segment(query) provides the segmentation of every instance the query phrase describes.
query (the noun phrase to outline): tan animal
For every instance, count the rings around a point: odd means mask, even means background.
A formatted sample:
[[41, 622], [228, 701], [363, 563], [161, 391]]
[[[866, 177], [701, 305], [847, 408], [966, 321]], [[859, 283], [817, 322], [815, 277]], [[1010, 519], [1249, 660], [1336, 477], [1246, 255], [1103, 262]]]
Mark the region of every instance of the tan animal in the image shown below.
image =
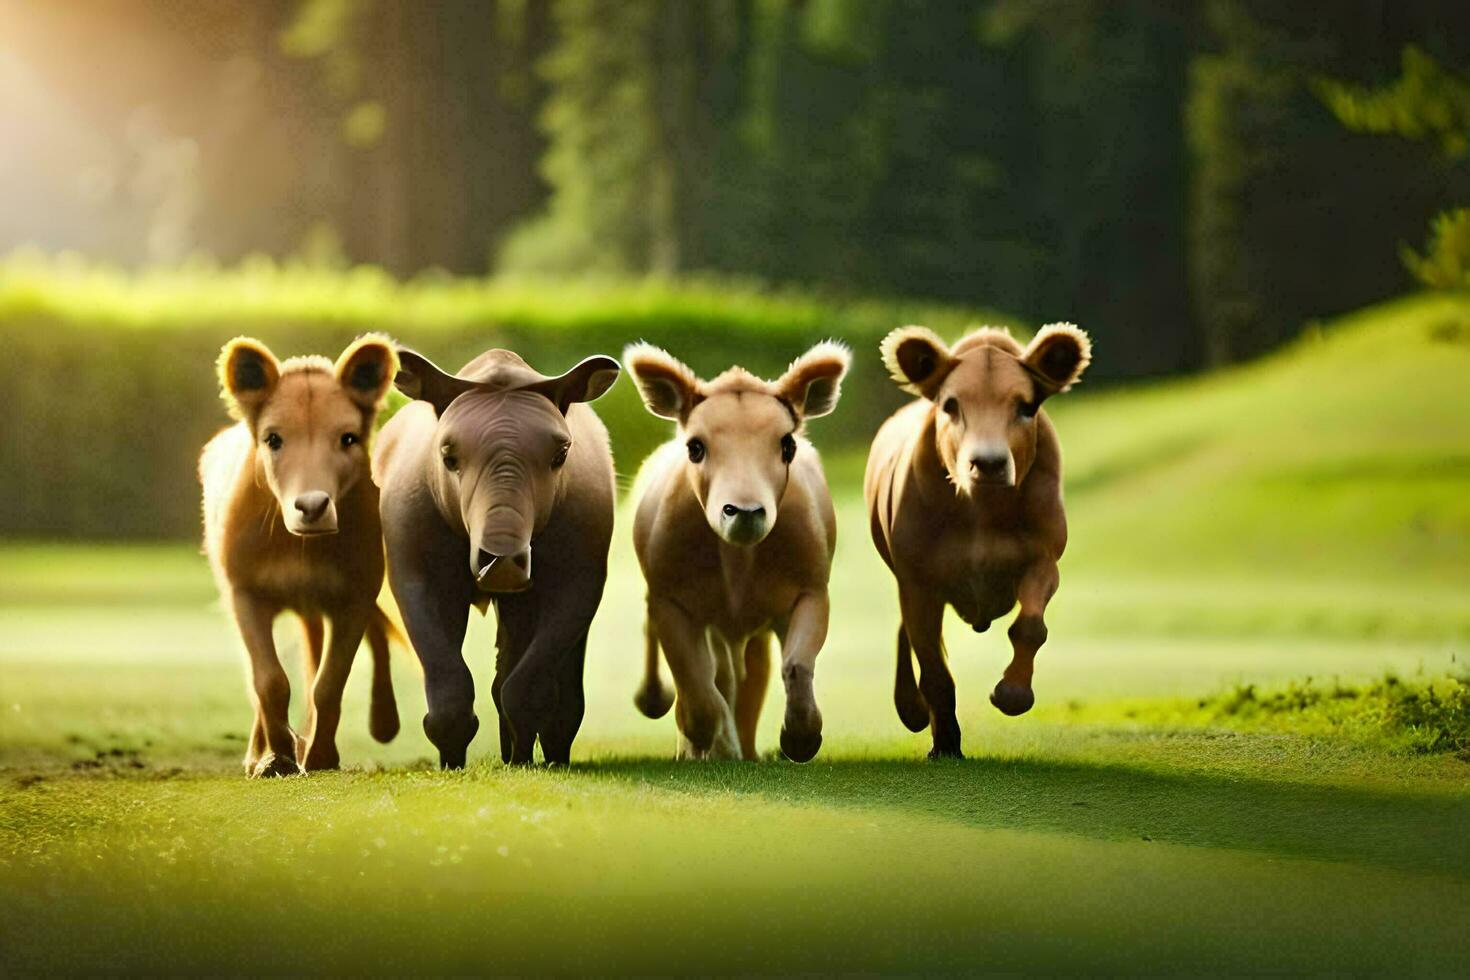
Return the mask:
[[[366, 633], [374, 659], [370, 731], [381, 743], [393, 739], [399, 726], [388, 663], [388, 622], [375, 604], [385, 574], [377, 489], [371, 480], [367, 441], [398, 364], [393, 346], [385, 337], [365, 336], [348, 347], [335, 364], [323, 357], [299, 357], [280, 362], [258, 341], [239, 337], [225, 345], [218, 362], [222, 396], [237, 424], [214, 437], [205, 447], [198, 468], [203, 487], [204, 545], [225, 602], [235, 617], [249, 658], [256, 714], [244, 762], [248, 776], [271, 777], [339, 767], [335, 739], [343, 691], [355, 653]], [[272, 639], [272, 622], [285, 609], [298, 613], [305, 627], [304, 661], [309, 697], [303, 738], [291, 729], [288, 718], [290, 687]], [[331, 623], [331, 638], [324, 643], [324, 618]]]
[[479, 723], [474, 711], [474, 684], [462, 652], [470, 607], [497, 607], [497, 654], [492, 696], [497, 709], [502, 761], [528, 765], [539, 740], [546, 763], [566, 765], [584, 714], [583, 668], [588, 631], [603, 594], [615, 506], [615, 478], [607, 431], [587, 402], [598, 398], [618, 379], [619, 363], [608, 356], [591, 356], [558, 377], [543, 376], [510, 350], [488, 350], [452, 376], [413, 351], [403, 350], [396, 386], [416, 402], [403, 408], [383, 429], [375, 453], [391, 587], [424, 672], [427, 707], [424, 728], [444, 768], [462, 768]]
[[[1045, 326], [1024, 350], [1007, 332], [985, 327], [950, 347], [923, 327], [904, 327], [890, 333], [880, 345], [884, 363], [900, 386], [920, 397], [888, 418], [874, 438], [865, 474], [865, 493], [874, 545], [897, 579], [901, 611], [894, 696], [899, 717], [912, 732], [931, 727], [931, 758], [962, 755], [953, 679], [947, 667], [941, 625], [946, 604], [979, 633], [1020, 602], [1020, 612], [1008, 631], [1014, 654], [990, 700], [1005, 715], [1021, 715], [1033, 705], [1032, 676], [1035, 655], [1048, 636], [1042, 615], [1058, 584], [1057, 563], [1066, 545], [1067, 530], [1061, 492], [1061, 456], [1057, 434], [1040, 405], [1078, 380], [1091, 359], [1088, 335], [1068, 323]], [[912, 660], [916, 656], [922, 673], [916, 685]]]
[[814, 664], [825, 640], [829, 615], [828, 583], [836, 532], [833, 508], [818, 454], [801, 434], [805, 421], [833, 411], [850, 358], [846, 348], [823, 342], [802, 356], [775, 382], [764, 381], [737, 367], [707, 382], [663, 351], [645, 344], [629, 347], [623, 357], [651, 414], [678, 422], [675, 438], [655, 452], [642, 468], [634, 532], [635, 548], [648, 586], [645, 677], [634, 703], [649, 717], [662, 717], [672, 701], [659, 676], [658, 653], [662, 647], [677, 689], [679, 757], [756, 759], [755, 735], [769, 676], [771, 635], [780, 638], [787, 707], [780, 739], [783, 754], [798, 763], [813, 759], [821, 744], [822, 717], [813, 692]]

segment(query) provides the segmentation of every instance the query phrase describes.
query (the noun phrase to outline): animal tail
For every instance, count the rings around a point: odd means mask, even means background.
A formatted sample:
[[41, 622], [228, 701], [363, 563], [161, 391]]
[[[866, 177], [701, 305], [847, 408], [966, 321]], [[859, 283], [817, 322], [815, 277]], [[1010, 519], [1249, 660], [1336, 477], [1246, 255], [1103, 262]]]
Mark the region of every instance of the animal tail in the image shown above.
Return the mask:
[[894, 703], [901, 721], [910, 731], [919, 732], [928, 727], [930, 721], [928, 706], [916, 682], [910, 641], [904, 626], [900, 625], [897, 640], [897, 655], [894, 692]]
[[645, 651], [644, 678], [634, 697], [634, 703], [645, 716], [654, 719], [663, 717], [671, 708], [674, 700], [673, 695], [664, 684], [660, 675], [659, 664], [659, 642], [651, 619], [645, 619]]
[[372, 680], [369, 717], [369, 729], [373, 738], [380, 743], [389, 743], [400, 731], [400, 722], [392, 683], [389, 640], [405, 643], [404, 637], [381, 607], [375, 606], [365, 634], [372, 654]]

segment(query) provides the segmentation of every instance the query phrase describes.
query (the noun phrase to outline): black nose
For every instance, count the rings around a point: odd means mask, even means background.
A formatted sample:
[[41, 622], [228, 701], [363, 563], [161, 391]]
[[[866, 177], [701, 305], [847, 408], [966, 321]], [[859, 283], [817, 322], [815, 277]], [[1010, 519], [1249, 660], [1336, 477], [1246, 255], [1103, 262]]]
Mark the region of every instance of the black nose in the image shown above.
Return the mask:
[[980, 474], [987, 477], [999, 477], [1005, 474], [1009, 459], [1007, 455], [974, 456], [971, 461], [972, 467]]
[[757, 506], [745, 508], [740, 507], [733, 504], [725, 504], [722, 509], [725, 516], [733, 518], [738, 516], [742, 516], [750, 518], [759, 518], [764, 516], [765, 510], [764, 506]]
[[308, 524], [313, 523], [321, 518], [330, 502], [330, 497], [326, 492], [314, 491], [302, 494], [295, 499], [294, 506], [302, 516], [303, 520]]

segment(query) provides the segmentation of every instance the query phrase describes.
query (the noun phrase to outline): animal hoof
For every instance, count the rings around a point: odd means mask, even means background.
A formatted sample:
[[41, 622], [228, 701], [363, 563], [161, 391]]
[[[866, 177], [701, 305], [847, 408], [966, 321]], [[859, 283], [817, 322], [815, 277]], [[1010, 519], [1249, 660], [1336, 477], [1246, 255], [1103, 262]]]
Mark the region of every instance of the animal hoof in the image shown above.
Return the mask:
[[400, 721], [395, 707], [384, 709], [374, 708], [370, 714], [369, 729], [371, 736], [378, 742], [384, 744], [391, 742], [400, 731]]
[[654, 686], [646, 685], [639, 688], [634, 697], [634, 702], [639, 711], [645, 716], [652, 719], [657, 719], [666, 715], [671, 708], [674, 700], [672, 694], [661, 685]]
[[1034, 705], [1034, 693], [1030, 688], [1003, 680], [996, 685], [990, 696], [991, 703], [1004, 714], [1010, 716], [1018, 716], [1027, 712]]
[[959, 745], [942, 747], [937, 745], [932, 748], [928, 754], [929, 760], [954, 759], [962, 760], [964, 757]]
[[809, 733], [799, 734], [783, 726], [780, 735], [780, 744], [783, 755], [789, 760], [796, 763], [806, 763], [815, 757], [822, 743], [822, 736], [820, 730]]
[[251, 778], [273, 778], [300, 775], [303, 771], [293, 758], [272, 753], [268, 753], [260, 758], [251, 774]]
[[900, 720], [909, 731], [916, 733], [920, 732], [927, 728], [930, 722], [928, 707], [921, 700], [915, 701], [907, 701], [896, 699], [895, 705]]
[[307, 752], [304, 763], [304, 770], [309, 771], [319, 771], [336, 770], [340, 768], [340, 756], [335, 748], [317, 748]]

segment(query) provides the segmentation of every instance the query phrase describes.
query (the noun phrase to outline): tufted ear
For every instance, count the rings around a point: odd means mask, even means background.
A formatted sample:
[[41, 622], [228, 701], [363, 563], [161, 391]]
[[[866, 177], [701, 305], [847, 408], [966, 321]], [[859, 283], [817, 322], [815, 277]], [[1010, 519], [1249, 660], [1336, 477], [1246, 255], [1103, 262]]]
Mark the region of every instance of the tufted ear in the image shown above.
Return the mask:
[[623, 361], [634, 380], [646, 407], [655, 416], [682, 422], [702, 398], [700, 391], [701, 382], [691, 369], [661, 349], [645, 343], [638, 343], [624, 348]]
[[793, 406], [802, 419], [821, 417], [833, 411], [840, 395], [840, 383], [850, 365], [851, 355], [847, 347], [834, 341], [825, 341], [816, 345], [795, 360], [775, 385], [780, 396]]
[[380, 408], [398, 370], [398, 356], [392, 341], [384, 335], [368, 334], [359, 338], [347, 347], [337, 361], [334, 369], [336, 378], [350, 396], [364, 411], [375, 412]]
[[553, 401], [564, 415], [572, 403], [588, 402], [596, 399], [606, 392], [618, 378], [621, 368], [617, 361], [611, 357], [603, 355], [595, 355], [586, 358], [561, 376], [548, 379], [525, 386], [523, 390], [538, 391]]
[[880, 351], [884, 363], [894, 380], [906, 391], [931, 399], [956, 362], [946, 344], [929, 329], [921, 326], [904, 326], [891, 331], [880, 344]]
[[392, 381], [400, 392], [412, 399], [426, 401], [432, 405], [437, 416], [441, 414], [458, 395], [478, 387], [477, 383], [463, 379], [443, 371], [426, 358], [411, 350], [399, 347], [398, 352], [398, 370]]
[[217, 372], [221, 387], [221, 395], [233, 418], [248, 421], [252, 420], [272, 394], [280, 378], [279, 362], [267, 347], [257, 340], [245, 337], [236, 337], [223, 346], [217, 362]]
[[1071, 323], [1053, 323], [1043, 327], [1027, 347], [1022, 356], [1022, 362], [1037, 381], [1042, 398], [1068, 390], [1080, 377], [1092, 359], [1089, 335]]

